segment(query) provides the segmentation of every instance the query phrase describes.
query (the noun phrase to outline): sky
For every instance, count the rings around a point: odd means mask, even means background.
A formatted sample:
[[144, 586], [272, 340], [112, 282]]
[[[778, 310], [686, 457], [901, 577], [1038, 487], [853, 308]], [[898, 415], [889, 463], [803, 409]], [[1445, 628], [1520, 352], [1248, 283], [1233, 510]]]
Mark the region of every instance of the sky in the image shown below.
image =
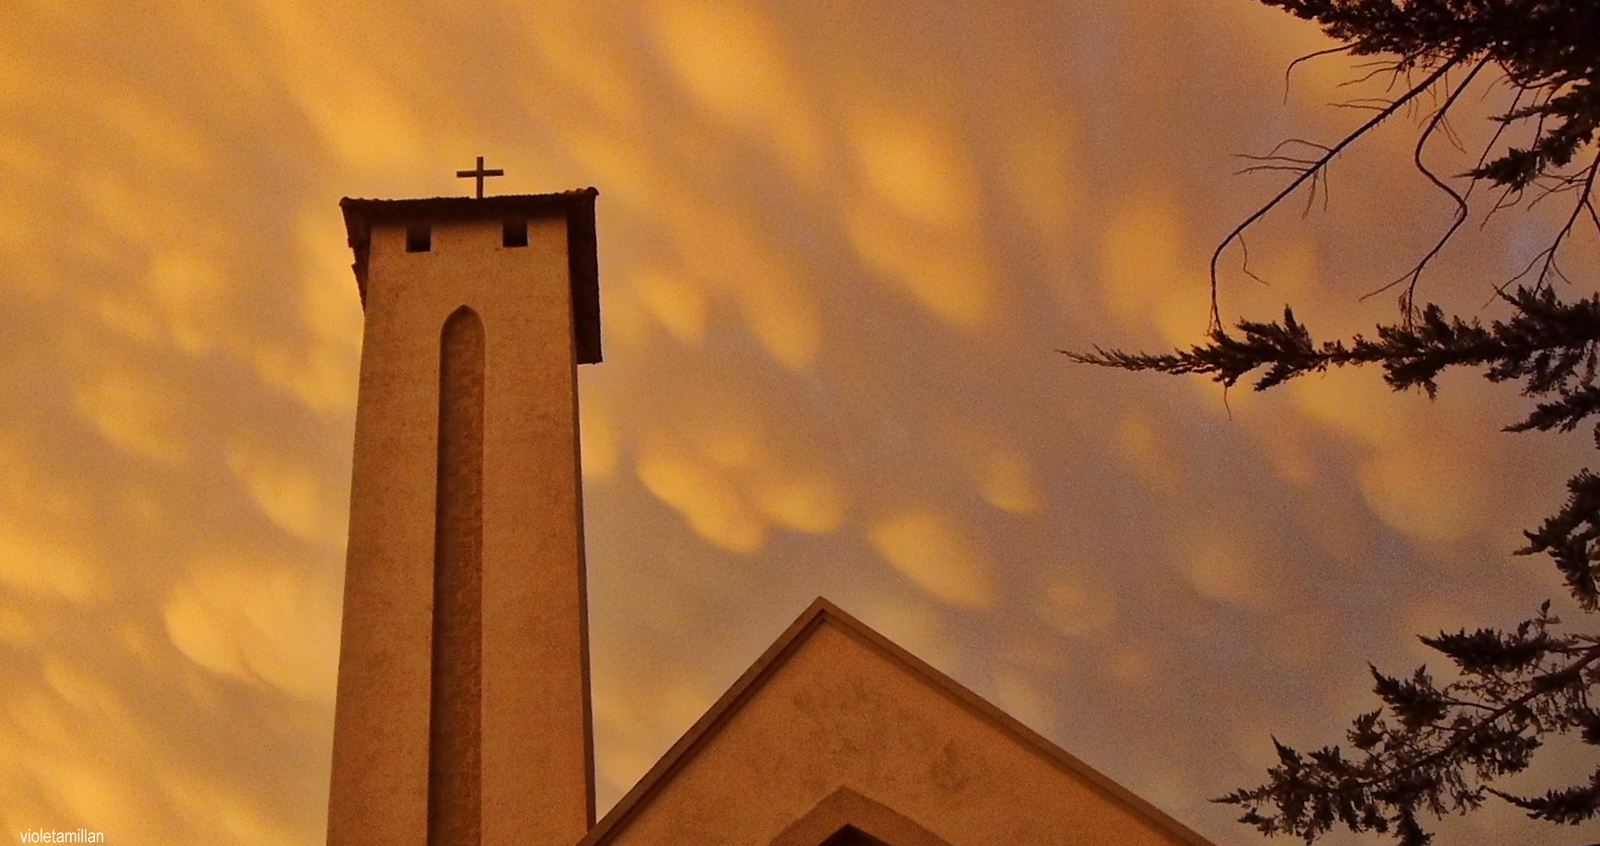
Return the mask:
[[[1280, 187], [1283, 175], [1236, 172], [1284, 139], [1334, 140], [1366, 114], [1329, 105], [1383, 91], [1338, 84], [1366, 72], [1340, 57], [1284, 68], [1328, 43], [1313, 27], [1245, 0], [1003, 0], [950, 3], [720, 0], [344, 3], [303, 0], [12, 0], [0, 36], [0, 641], [0, 826], [90, 830], [124, 844], [314, 844], [323, 841], [361, 314], [337, 200], [466, 194], [454, 172], [481, 156], [507, 171], [492, 194], [596, 188], [605, 362], [579, 371], [599, 806], [611, 805], [815, 597], [821, 594], [1221, 846], [1261, 840], [1207, 798], [1262, 780], [1275, 737], [1302, 747], [1339, 741], [1350, 717], [1373, 706], [1367, 662], [1402, 673], [1429, 659], [1416, 634], [1517, 622], [1548, 598], [1573, 613], [1549, 563], [1508, 554], [1560, 502], [1565, 478], [1590, 457], [1586, 435], [1502, 434], [1522, 406], [1513, 390], [1464, 374], [1444, 379], [1438, 400], [1387, 391], [1376, 373], [1332, 373], [1260, 395], [1185, 379], [1072, 366], [1057, 349], [1165, 349], [1198, 341], [1207, 327], [1209, 254], [1223, 235]], [[1408, 268], [1447, 226], [1452, 208], [1409, 166], [1418, 115], [1402, 115], [1336, 163], [1325, 194], [1295, 200], [1248, 235], [1250, 278], [1237, 248], [1222, 257], [1219, 294], [1224, 317], [1272, 318], [1287, 304], [1321, 337], [1364, 331], [1396, 315], [1391, 293], [1362, 298]], [[1469, 315], [1499, 317], [1489, 295], [1545, 244], [1555, 208], [1477, 221], [1423, 281], [1421, 296]], [[1446, 827], [1450, 838], [1502, 841], [1529, 830], [1514, 811], [1488, 810]], [[1559, 748], [1522, 786], [1537, 792], [1588, 769]], [[1568, 259], [1575, 279], [1596, 269], [1592, 231]], [[1446, 173], [1467, 169], [1443, 141], [1427, 151]], [[1480, 120], [1454, 124], [1468, 151], [1485, 138]], [[1578, 842], [1581, 832], [1535, 829], [1542, 843]], [[1486, 114], [1505, 94], [1488, 87], [1469, 106]]]

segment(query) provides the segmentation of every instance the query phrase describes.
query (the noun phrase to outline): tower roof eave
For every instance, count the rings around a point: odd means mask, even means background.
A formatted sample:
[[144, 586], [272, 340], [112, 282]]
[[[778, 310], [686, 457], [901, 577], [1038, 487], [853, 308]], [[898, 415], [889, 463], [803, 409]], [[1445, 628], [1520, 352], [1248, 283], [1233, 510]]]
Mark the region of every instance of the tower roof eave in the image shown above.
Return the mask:
[[446, 221], [466, 221], [512, 217], [535, 218], [562, 216], [567, 220], [569, 266], [577, 362], [595, 363], [601, 360], [598, 276], [594, 202], [599, 191], [591, 187], [558, 193], [522, 195], [499, 195], [482, 198], [464, 197], [445, 197], [406, 199], [378, 199], [342, 198], [340, 204], [346, 225], [348, 241], [354, 255], [353, 267], [363, 308], [366, 300], [367, 273], [372, 227], [379, 224], [429, 224]]

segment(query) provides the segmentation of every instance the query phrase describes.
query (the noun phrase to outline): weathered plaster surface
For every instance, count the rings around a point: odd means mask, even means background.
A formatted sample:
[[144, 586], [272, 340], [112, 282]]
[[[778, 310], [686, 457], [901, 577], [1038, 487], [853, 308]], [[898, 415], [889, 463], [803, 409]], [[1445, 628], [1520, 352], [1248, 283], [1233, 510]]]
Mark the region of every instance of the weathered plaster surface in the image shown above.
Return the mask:
[[431, 252], [407, 253], [403, 221], [374, 221], [366, 249], [365, 324], [358, 407], [329, 825], [330, 846], [426, 844], [426, 821], [440, 334], [447, 315], [464, 304], [482, 319], [486, 343], [482, 502], [482, 830], [484, 846], [570, 846], [591, 824], [593, 812], [575, 372], [567, 218], [556, 214], [529, 219], [529, 245], [518, 249], [501, 247], [501, 215], [479, 220], [453, 218], [433, 226]]
[[1204, 839], [1113, 783], [825, 601], [819, 600], [584, 841], [584, 846], [654, 846], [679, 843], [797, 846], [848, 823], [894, 846], [1027, 846], [1058, 843], [1080, 846], [1206, 846]]

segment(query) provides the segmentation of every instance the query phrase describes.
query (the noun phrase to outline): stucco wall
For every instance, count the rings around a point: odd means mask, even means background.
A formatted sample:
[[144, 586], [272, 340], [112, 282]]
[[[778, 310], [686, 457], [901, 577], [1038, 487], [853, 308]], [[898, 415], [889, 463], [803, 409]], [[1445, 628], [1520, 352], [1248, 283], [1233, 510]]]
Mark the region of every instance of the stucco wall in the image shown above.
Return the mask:
[[431, 609], [440, 333], [447, 315], [465, 304], [482, 318], [486, 340], [483, 503], [482, 829], [484, 846], [569, 846], [581, 837], [593, 818], [575, 382], [565, 217], [529, 220], [529, 246], [502, 248], [500, 218], [434, 225], [430, 252], [407, 253], [403, 225], [376, 225], [371, 233], [336, 724], [328, 842], [337, 846], [422, 846], [426, 837]]
[[925, 675], [824, 616], [777, 665], [675, 763], [671, 772], [620, 810], [620, 819], [589, 841], [596, 846], [656, 846], [683, 843], [765, 846], [841, 787], [846, 787], [908, 818], [952, 846], [1033, 846], [1056, 843], [1090, 846], [1193, 846], [1204, 841], [1172, 830], [1145, 811], [1063, 764], [1062, 759], [929, 680]]

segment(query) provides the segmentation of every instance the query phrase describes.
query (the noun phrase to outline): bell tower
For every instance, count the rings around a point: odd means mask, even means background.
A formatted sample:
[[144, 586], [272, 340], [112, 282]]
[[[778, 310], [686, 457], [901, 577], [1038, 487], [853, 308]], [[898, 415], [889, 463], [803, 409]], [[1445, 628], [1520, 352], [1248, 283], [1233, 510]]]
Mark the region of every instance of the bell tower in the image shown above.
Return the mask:
[[594, 794], [575, 365], [601, 360], [593, 189], [550, 195], [482, 196], [483, 159], [478, 159], [478, 197], [341, 201], [364, 315], [328, 829], [329, 846], [572, 846], [594, 823]]

